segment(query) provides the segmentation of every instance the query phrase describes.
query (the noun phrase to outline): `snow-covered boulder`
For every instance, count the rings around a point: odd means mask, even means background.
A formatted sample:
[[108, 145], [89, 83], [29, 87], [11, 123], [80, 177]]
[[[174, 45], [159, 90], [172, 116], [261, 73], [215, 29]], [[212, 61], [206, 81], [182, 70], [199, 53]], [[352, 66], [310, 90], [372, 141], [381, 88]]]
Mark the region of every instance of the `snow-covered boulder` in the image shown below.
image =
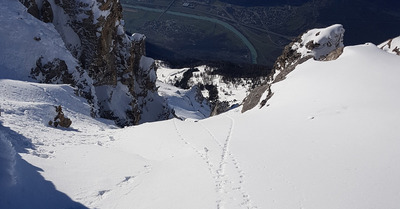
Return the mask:
[[327, 57], [333, 52], [340, 51], [336, 57], [340, 56], [342, 48], [344, 47], [343, 42], [344, 30], [343, 26], [339, 24], [337, 24], [324, 28], [312, 29], [301, 35], [288, 45], [285, 47], [281, 56], [277, 58], [272, 71], [275, 71], [274, 80], [276, 82], [284, 79], [286, 75], [292, 71], [297, 65], [302, 63], [307, 60], [312, 58], [316, 60], [323, 60]]
[[377, 46], [383, 50], [393, 54], [400, 55], [400, 36], [397, 37], [392, 39], [390, 39], [379, 45]]
[[305, 57], [311, 55], [314, 59], [319, 60], [326, 56], [331, 52], [336, 49], [344, 46], [343, 41], [344, 29], [342, 25], [336, 24], [325, 28], [313, 29], [308, 31], [301, 36], [299, 41], [298, 40], [292, 44], [291, 49], [295, 51], [301, 55], [301, 57]]

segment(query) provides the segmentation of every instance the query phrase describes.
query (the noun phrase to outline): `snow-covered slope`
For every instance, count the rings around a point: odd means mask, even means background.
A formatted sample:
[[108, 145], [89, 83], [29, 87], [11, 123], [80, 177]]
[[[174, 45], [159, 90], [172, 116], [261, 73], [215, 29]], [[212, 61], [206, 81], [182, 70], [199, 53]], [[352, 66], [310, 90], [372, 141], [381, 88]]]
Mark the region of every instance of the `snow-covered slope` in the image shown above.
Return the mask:
[[[400, 101], [395, 94], [400, 74], [398, 66], [400, 59], [394, 56], [388, 56], [373, 45], [346, 47], [343, 54], [338, 60], [329, 62], [319, 62], [311, 60], [299, 66], [285, 80], [272, 86], [275, 93], [262, 111], [254, 110], [238, 119], [237, 126], [247, 126], [246, 131], [239, 132], [235, 137], [237, 141], [236, 147], [232, 151], [238, 152], [245, 162], [252, 162], [244, 169], [249, 171], [249, 186], [253, 188], [263, 188], [252, 194], [254, 199], [264, 198], [263, 208], [381, 208], [397, 208], [400, 202], [399, 193], [399, 182], [396, 176], [400, 176], [400, 167], [394, 164], [400, 158], [399, 121], [400, 112], [398, 108]], [[255, 117], [259, 117], [261, 111], [264, 115], [263, 123], [252, 123]], [[257, 169], [252, 169], [253, 164], [265, 166]], [[242, 149], [249, 144], [260, 145]]]
[[[282, 81], [271, 86], [275, 94], [262, 109], [253, 109], [243, 114], [235, 110], [208, 119], [183, 121], [175, 119], [120, 129], [112, 125], [110, 121], [91, 119], [89, 104], [74, 95], [71, 87], [64, 85], [35, 84], [28, 82], [0, 79], [0, 115], [0, 150], [4, 151], [0, 156], [0, 208], [172, 208], [177, 209], [182, 208], [307, 208], [311, 209], [374, 208], [397, 209], [400, 204], [400, 130], [400, 100], [398, 96], [400, 58], [385, 52], [371, 44], [343, 48], [343, 54], [336, 60], [328, 62], [309, 60], [299, 66]], [[53, 105], [64, 103], [65, 115], [73, 121], [70, 129], [58, 129], [47, 126], [47, 120], [54, 114]]]

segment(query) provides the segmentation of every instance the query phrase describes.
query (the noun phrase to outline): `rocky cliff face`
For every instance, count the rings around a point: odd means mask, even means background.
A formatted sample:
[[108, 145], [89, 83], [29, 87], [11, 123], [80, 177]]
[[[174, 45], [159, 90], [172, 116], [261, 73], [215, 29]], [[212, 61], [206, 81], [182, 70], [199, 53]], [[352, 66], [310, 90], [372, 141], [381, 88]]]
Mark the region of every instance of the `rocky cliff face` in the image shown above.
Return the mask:
[[[157, 95], [155, 83], [156, 79], [154, 60], [145, 57], [145, 50], [144, 46], [145, 36], [136, 33], [131, 37], [125, 34], [122, 17], [122, 8], [118, 0], [20, 0], [28, 9], [31, 14], [42, 21], [52, 23], [61, 36], [67, 48], [80, 63], [79, 67], [85, 71], [93, 81], [95, 89], [95, 94], [98, 99], [99, 112], [100, 116], [115, 120], [120, 126], [136, 124], [150, 120], [156, 120], [165, 119], [171, 116], [171, 112], [166, 106], [164, 101]], [[56, 60], [51, 64], [41, 64], [38, 59], [38, 66], [32, 70], [33, 77], [40, 71], [45, 82], [51, 82], [54, 72], [53, 68], [62, 69], [54, 65], [62, 65], [62, 60]], [[156, 116], [151, 112], [158, 112]], [[161, 108], [161, 111], [153, 108]]]
[[[284, 80], [288, 74], [294, 70], [296, 66], [312, 58], [315, 60], [326, 61], [337, 59], [341, 55], [344, 46], [343, 43], [344, 29], [342, 25], [337, 24], [326, 28], [314, 29], [310, 30], [296, 38], [288, 45], [284, 49], [282, 55], [278, 57], [273, 67], [272, 72], [264, 84], [256, 88], [244, 99], [243, 104], [242, 113], [253, 108], [260, 104], [260, 108], [264, 106], [269, 98], [272, 97], [273, 93], [270, 88], [271, 84]], [[264, 98], [261, 102], [262, 96]]]

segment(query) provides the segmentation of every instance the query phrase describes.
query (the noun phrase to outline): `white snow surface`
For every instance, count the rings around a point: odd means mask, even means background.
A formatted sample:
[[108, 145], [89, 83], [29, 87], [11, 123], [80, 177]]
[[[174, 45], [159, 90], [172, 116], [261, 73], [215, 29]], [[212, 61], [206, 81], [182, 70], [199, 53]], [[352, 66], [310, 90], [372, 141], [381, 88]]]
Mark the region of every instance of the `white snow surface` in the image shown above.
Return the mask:
[[[224, 208], [228, 209], [245, 208], [302, 208], [313, 209], [374, 208], [397, 209], [400, 204], [400, 102], [398, 95], [400, 72], [400, 58], [384, 52], [373, 44], [345, 47], [343, 54], [336, 60], [328, 62], [308, 61], [298, 66], [285, 80], [272, 85], [274, 94], [265, 108], [251, 110], [243, 114], [236, 110], [203, 120], [182, 120], [175, 119], [123, 128], [116, 128], [111, 121], [90, 118], [90, 107], [85, 100], [74, 95], [72, 87], [65, 85], [38, 84], [24, 81], [4, 79], [2, 73], [0, 79], [0, 150], [5, 152], [0, 155], [0, 169], [1, 179], [16, 179], [12, 185], [0, 185], [0, 208], [162, 208], [185, 209]], [[54, 105], [63, 104], [64, 115], [72, 120], [71, 128], [54, 128], [47, 125], [48, 120], [55, 116]], [[0, 71], [6, 69], [1, 65]]]

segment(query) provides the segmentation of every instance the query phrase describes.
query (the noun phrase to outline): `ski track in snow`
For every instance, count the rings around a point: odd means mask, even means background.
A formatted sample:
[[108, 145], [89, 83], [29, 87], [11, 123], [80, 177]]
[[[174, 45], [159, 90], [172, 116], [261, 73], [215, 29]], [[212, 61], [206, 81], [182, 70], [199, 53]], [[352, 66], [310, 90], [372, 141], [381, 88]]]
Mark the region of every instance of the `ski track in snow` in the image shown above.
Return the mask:
[[[220, 150], [220, 160], [216, 162], [213, 162], [209, 155], [209, 151], [207, 147], [204, 147], [204, 151], [200, 148], [193, 145], [183, 136], [182, 129], [179, 129], [175, 119], [173, 121], [179, 139], [192, 149], [207, 165], [207, 167], [215, 182], [215, 190], [218, 194], [218, 199], [216, 202], [216, 208], [219, 209], [229, 208], [233, 206], [241, 208], [254, 209], [258, 207], [252, 206], [252, 202], [248, 193], [244, 190], [243, 186], [245, 179], [244, 171], [242, 170], [238, 161], [235, 157], [229, 150], [232, 133], [234, 129], [234, 119], [230, 117], [226, 116], [231, 122], [223, 144], [219, 142], [214, 134], [200, 121], [198, 123], [207, 133]], [[226, 170], [228, 165], [234, 171], [228, 174]], [[217, 164], [217, 167], [213, 166]], [[199, 134], [198, 132], [194, 134]]]

